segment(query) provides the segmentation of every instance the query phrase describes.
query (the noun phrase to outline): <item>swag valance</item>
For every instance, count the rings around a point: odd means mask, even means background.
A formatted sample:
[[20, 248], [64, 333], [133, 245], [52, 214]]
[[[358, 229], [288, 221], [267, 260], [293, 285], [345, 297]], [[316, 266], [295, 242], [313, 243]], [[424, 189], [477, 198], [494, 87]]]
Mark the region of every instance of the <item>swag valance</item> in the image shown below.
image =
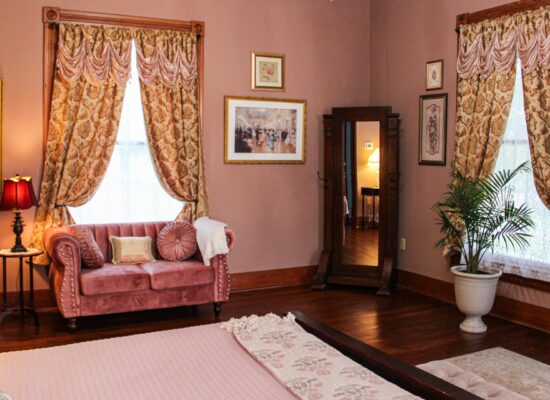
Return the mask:
[[[144, 54], [144, 50], [138, 45], [137, 52], [137, 61], [139, 78], [142, 84], [149, 85], [158, 80], [171, 87], [176, 87], [180, 81], [183, 85], [190, 85], [197, 79], [197, 66], [196, 35], [191, 33], [179, 33], [166, 31], [161, 34], [157, 31], [116, 28], [111, 29], [107, 28], [100, 30], [93, 26], [81, 26], [70, 24], [60, 24], [60, 36], [56, 66], [59, 74], [68, 81], [74, 81], [83, 77], [94, 85], [110, 80], [124, 87], [130, 77], [131, 41], [140, 37], [157, 37], [161, 38], [153, 48], [152, 54]], [[181, 39], [175, 47], [170, 46], [169, 52], [164, 52], [162, 40], [173, 41], [176, 34]], [[104, 40], [96, 40], [99, 34], [105, 35]], [[95, 47], [89, 43], [96, 43]]]
[[537, 67], [550, 68], [550, 36], [547, 35], [550, 18], [550, 7], [544, 7], [534, 11], [521, 13], [496, 19], [484, 21], [479, 23], [460, 26], [459, 50], [457, 64], [457, 71], [460, 78], [466, 79], [475, 74], [480, 74], [485, 77], [495, 70], [501, 74], [506, 74], [513, 69], [517, 58], [521, 60], [522, 68], [525, 73], [531, 72]]

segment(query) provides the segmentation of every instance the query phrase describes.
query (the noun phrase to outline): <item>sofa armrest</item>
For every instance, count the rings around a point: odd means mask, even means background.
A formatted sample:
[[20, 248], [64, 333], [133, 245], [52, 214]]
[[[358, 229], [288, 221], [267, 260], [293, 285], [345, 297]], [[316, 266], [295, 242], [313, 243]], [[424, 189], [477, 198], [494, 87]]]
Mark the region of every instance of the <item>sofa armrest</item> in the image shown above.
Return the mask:
[[50, 274], [50, 282], [56, 298], [57, 304], [62, 314], [66, 318], [73, 318], [80, 315], [80, 288], [79, 286], [81, 263], [80, 249], [78, 243], [68, 232], [61, 228], [50, 228], [45, 231], [43, 238], [45, 248], [52, 260]]
[[234, 249], [235, 245], [235, 235], [234, 231], [230, 228], [226, 227], [225, 230], [225, 232], [228, 244], [229, 252], [230, 252]]

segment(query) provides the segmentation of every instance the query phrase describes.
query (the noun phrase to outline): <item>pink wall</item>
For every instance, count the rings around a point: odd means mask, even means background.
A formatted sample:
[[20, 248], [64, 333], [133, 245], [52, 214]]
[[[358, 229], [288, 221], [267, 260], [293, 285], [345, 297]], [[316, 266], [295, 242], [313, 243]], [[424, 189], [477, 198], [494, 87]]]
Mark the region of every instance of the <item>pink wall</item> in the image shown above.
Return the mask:
[[[472, 12], [508, 3], [508, 0], [424, 0], [420, 1], [400, 0], [373, 0], [371, 6], [371, 39], [370, 100], [372, 105], [391, 105], [401, 116], [400, 168], [401, 172], [399, 237], [407, 239], [406, 251], [400, 251], [399, 265], [401, 269], [443, 280], [452, 281], [446, 259], [442, 258], [441, 251], [433, 246], [439, 238], [439, 228], [435, 222], [435, 216], [431, 208], [445, 190], [449, 180], [450, 162], [453, 158], [456, 109], [456, 70], [457, 36], [455, 32], [456, 16], [463, 13]], [[433, 93], [445, 92], [449, 94], [448, 121], [447, 167], [425, 166], [418, 165], [418, 152], [419, 96], [428, 93], [425, 89], [425, 62], [437, 59], [445, 59], [443, 90], [428, 92]], [[505, 296], [548, 307], [548, 296], [531, 289], [502, 284], [499, 293]]]
[[[4, 107], [4, 177], [19, 173], [33, 176], [37, 189], [42, 161], [42, 35], [41, 6], [48, 5], [81, 10], [188, 20], [203, 20], [206, 24], [205, 57], [205, 103], [204, 136], [207, 177], [212, 217], [228, 222], [238, 234], [238, 247], [230, 257], [231, 272], [239, 272], [317, 264], [321, 239], [321, 197], [316, 175], [322, 161], [320, 145], [322, 114], [330, 111], [330, 107], [369, 104], [369, 23], [370, 1], [360, 0], [299, 0], [258, 1], [254, 0], [95, 0], [21, 0], [3, 2], [0, 29], [0, 74], [5, 80]], [[307, 159], [305, 165], [269, 166], [223, 165], [223, 95], [264, 96], [307, 99]], [[286, 53], [287, 93], [254, 92], [250, 90], [250, 52], [255, 50]], [[9, 247], [12, 242], [10, 213], [0, 213], [0, 248]], [[30, 210], [23, 213], [27, 223], [24, 238], [27, 244], [35, 211]], [[10, 291], [15, 289], [16, 270], [11, 270], [8, 280]], [[47, 287], [41, 278], [37, 287]]]

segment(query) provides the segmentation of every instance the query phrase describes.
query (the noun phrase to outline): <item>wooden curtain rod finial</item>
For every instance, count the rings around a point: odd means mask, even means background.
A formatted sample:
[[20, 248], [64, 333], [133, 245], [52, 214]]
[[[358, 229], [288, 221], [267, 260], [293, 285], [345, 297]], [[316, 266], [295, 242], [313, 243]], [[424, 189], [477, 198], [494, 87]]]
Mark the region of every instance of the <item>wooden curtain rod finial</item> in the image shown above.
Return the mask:
[[197, 36], [202, 37], [203, 37], [205, 33], [204, 30], [204, 23], [199, 21], [193, 21], [191, 22], [192, 26], [192, 32], [194, 32]]
[[60, 22], [60, 9], [55, 7], [44, 7], [43, 10], [43, 22], [48, 23], [56, 23]]

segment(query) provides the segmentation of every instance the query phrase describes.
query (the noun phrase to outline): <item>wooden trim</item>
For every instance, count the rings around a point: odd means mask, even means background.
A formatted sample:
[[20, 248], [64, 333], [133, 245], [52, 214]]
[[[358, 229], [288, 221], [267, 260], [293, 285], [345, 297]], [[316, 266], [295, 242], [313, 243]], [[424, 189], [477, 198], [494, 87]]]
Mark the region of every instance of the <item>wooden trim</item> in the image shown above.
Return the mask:
[[[38, 290], [34, 290], [34, 298], [36, 307], [40, 309], [43, 308], [56, 307], [55, 299], [49, 289], [40, 289]], [[19, 307], [19, 291], [9, 291], [7, 293], [8, 303], [9, 307]], [[25, 300], [28, 301], [29, 297], [29, 291], [24, 291]]]
[[[497, 295], [493, 309], [490, 314], [506, 320], [550, 333], [550, 309], [522, 302]], [[399, 270], [398, 275], [398, 282], [399, 286], [449, 303], [455, 304], [454, 293], [454, 287], [452, 283], [440, 280], [403, 270]]]
[[62, 22], [73, 23], [99, 25], [120, 26], [139, 28], [166, 30], [175, 30], [189, 32], [194, 32], [204, 37], [204, 22], [190, 21], [181, 21], [177, 20], [123, 15], [83, 11], [67, 10], [56, 7], [45, 6], [43, 9], [43, 22], [46, 24], [58, 24]]
[[510, 283], [520, 286], [527, 287], [548, 293], [550, 293], [550, 282], [543, 281], [506, 273], [504, 273], [501, 278], [501, 282], [502, 281]]
[[274, 269], [259, 271], [236, 273], [231, 273], [231, 292], [237, 292], [271, 288], [276, 288], [294, 286], [308, 285], [312, 284], [314, 275], [317, 269], [317, 265], [308, 266], [278, 269]]
[[135, 28], [166, 30], [172, 30], [195, 33], [197, 37], [197, 60], [199, 115], [199, 132], [202, 132], [204, 111], [203, 107], [204, 87], [204, 47], [205, 25], [204, 21], [184, 21], [156, 18], [81, 11], [67, 10], [56, 7], [44, 6], [43, 11], [44, 34], [43, 45], [43, 156], [45, 156], [48, 132], [49, 119], [54, 78], [56, 53], [59, 27], [59, 23], [64, 22], [97, 25], [120, 26]]
[[550, 5], [550, 0], [521, 0], [472, 13], [466, 13], [458, 15], [456, 25], [458, 30], [460, 25], [465, 24], [477, 23], [486, 20], [498, 18], [508, 15], [526, 11], [533, 10]]
[[298, 311], [292, 311], [298, 323], [307, 331], [326, 343], [335, 348], [348, 357], [385, 379], [397, 385], [405, 390], [426, 400], [481, 400], [478, 396], [468, 392], [416, 367], [405, 363], [390, 355], [319, 322]]

